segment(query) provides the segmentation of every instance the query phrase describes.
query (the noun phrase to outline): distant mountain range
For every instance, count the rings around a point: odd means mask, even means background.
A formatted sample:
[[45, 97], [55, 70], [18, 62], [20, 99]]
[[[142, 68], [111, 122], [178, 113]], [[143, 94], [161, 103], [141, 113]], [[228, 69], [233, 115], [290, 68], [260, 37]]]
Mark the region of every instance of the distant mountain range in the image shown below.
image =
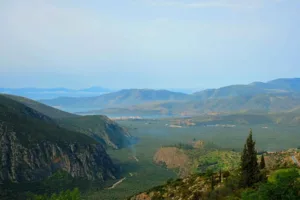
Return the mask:
[[300, 92], [300, 78], [296, 78], [292, 79], [278, 79], [264, 83], [262, 82], [256, 82], [246, 85], [232, 85], [224, 87], [217, 89], [209, 89], [194, 93], [193, 95], [197, 96], [197, 99], [221, 98], [233, 97], [238, 96], [252, 96], [262, 94], [280, 94]]
[[114, 91], [109, 89], [100, 87], [93, 87], [89, 88], [76, 90], [64, 88], [0, 88], [0, 93], [10, 94], [15, 95], [21, 96], [37, 100], [38, 99], [50, 99], [64, 96], [65, 97], [88, 97], [101, 95], [101, 94]]
[[94, 97], [84, 97], [80, 98], [64, 97], [39, 101], [45, 104], [72, 112], [86, 112], [94, 114], [105, 114], [110, 116], [125, 115], [162, 115], [166, 116], [183, 115], [197, 115], [210, 112], [236, 112], [240, 111], [279, 112], [288, 110], [300, 107], [300, 78], [292, 79], [278, 79], [264, 83], [262, 82], [256, 82], [246, 85], [232, 85], [216, 89], [209, 89], [189, 94], [164, 90], [140, 89], [128, 89], [101, 95]]
[[295, 96], [289, 95], [284, 96], [270, 95], [256, 95], [252, 97], [235, 97], [218, 99], [198, 100], [200, 101], [195, 100], [191, 101], [175, 102], [172, 101], [148, 104], [142, 104], [128, 107], [124, 108], [107, 108], [98, 110], [94, 110], [87, 112], [81, 114], [102, 114], [114, 117], [119, 116], [129, 116], [154, 117], [189, 116], [195, 116], [204, 114], [209, 113], [234, 113], [238, 112], [259, 113], [282, 112], [291, 110], [300, 107], [300, 95]]
[[166, 90], [137, 89], [125, 89], [120, 91], [101, 95], [96, 97], [86, 97], [80, 98], [64, 97], [53, 99], [45, 100], [41, 100], [42, 103], [65, 110], [72, 111], [70, 112], [75, 112], [98, 109], [119, 107], [124, 107], [142, 104], [145, 103], [150, 103], [160, 101], [160, 102], [171, 101], [184, 101], [190, 98], [188, 94], [186, 94], [177, 92], [173, 92]]

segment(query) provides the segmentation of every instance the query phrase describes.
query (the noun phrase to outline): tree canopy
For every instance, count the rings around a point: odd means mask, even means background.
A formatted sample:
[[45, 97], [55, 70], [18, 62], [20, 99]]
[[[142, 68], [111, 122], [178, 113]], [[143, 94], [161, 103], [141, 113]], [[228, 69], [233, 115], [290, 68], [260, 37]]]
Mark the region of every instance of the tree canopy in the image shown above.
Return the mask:
[[253, 141], [252, 134], [252, 129], [250, 129], [249, 135], [244, 146], [243, 152], [241, 158], [241, 178], [240, 183], [242, 187], [252, 187], [255, 183], [259, 182], [260, 176], [260, 172], [257, 160], [257, 152], [255, 148], [255, 141]]

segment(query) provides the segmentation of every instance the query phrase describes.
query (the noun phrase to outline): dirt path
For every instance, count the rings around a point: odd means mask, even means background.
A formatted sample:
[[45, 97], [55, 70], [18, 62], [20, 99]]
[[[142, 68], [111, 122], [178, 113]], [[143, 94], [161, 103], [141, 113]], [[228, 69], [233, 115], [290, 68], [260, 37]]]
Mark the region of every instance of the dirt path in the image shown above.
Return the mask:
[[107, 189], [114, 189], [117, 185], [121, 184], [125, 179], [126, 181], [126, 177], [124, 177], [124, 178], [120, 180], [114, 184], [110, 187]]
[[133, 156], [134, 159], [138, 162], [139, 162], [138, 158], [135, 156]]

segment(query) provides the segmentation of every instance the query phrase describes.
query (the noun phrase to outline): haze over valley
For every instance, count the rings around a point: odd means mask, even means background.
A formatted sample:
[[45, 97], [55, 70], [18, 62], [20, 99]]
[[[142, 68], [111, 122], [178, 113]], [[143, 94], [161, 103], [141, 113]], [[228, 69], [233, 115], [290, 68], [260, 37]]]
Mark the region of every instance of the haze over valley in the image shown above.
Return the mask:
[[199, 200], [300, 200], [300, 63], [299, 59], [300, 45], [300, 1], [272, 0], [139, 0], [105, 1], [12, 0], [0, 2], [0, 199], [7, 200]]

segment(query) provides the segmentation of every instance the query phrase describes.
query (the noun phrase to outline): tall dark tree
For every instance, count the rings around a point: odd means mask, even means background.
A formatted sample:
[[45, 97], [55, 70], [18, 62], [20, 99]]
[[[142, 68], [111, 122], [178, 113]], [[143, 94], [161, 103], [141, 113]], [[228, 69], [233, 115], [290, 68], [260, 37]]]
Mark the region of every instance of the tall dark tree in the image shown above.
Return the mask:
[[260, 170], [265, 169], [265, 161], [264, 156], [262, 153], [260, 164], [260, 169], [262, 169]]
[[252, 129], [250, 129], [250, 132], [248, 137], [244, 146], [244, 149], [241, 158], [241, 178], [240, 183], [242, 187], [251, 187], [260, 180], [260, 172], [257, 160], [257, 152], [255, 149], [255, 141], [253, 141], [252, 134]]
[[260, 181], [265, 182], [267, 181], [267, 174], [265, 162], [264, 155], [261, 156], [260, 166], [259, 164], [260, 170]]

